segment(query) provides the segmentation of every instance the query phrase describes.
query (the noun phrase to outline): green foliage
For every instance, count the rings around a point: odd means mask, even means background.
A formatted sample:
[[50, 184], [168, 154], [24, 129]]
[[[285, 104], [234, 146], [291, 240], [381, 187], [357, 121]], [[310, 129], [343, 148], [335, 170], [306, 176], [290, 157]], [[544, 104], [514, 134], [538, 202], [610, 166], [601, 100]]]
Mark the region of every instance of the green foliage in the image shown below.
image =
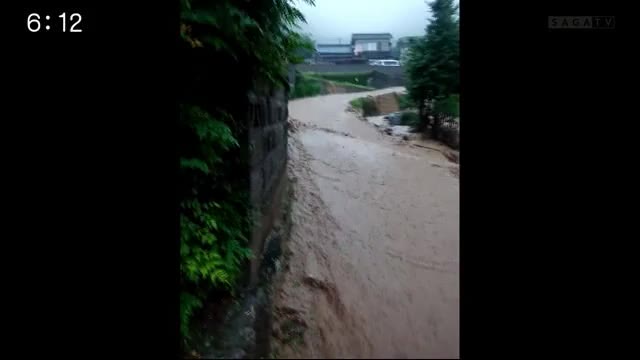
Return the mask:
[[202, 306], [202, 301], [197, 297], [189, 293], [181, 292], [180, 297], [180, 330], [184, 337], [188, 337], [189, 335], [188, 327], [190, 318], [191, 318], [195, 310]]
[[372, 97], [365, 97], [363, 98], [362, 99], [362, 104], [363, 116], [374, 116], [379, 115], [379, 112], [374, 98]]
[[319, 95], [323, 92], [323, 85], [322, 80], [302, 74], [298, 73], [296, 76], [295, 85], [290, 95], [290, 99], [294, 99]]
[[426, 101], [445, 99], [451, 95], [459, 93], [459, 24], [457, 14], [457, 7], [452, 0], [434, 0], [430, 5], [433, 18], [426, 28], [426, 38], [416, 40], [412, 46], [406, 68], [408, 77], [407, 89], [410, 97], [416, 104], [422, 104]]
[[436, 100], [434, 103], [434, 113], [438, 114], [442, 114], [446, 116], [452, 117], [454, 118], [459, 117], [459, 95], [454, 94], [442, 99]]
[[400, 51], [399, 60], [402, 65], [405, 65], [409, 63], [411, 56], [412, 50], [410, 47], [406, 47], [408, 48], [405, 48]]
[[242, 213], [242, 204], [234, 204], [230, 201], [223, 202], [222, 204], [212, 201], [201, 203], [195, 198], [181, 202], [180, 230], [180, 241], [181, 271], [185, 279], [190, 283], [197, 284], [203, 283], [212, 285], [217, 288], [225, 288], [231, 291], [235, 281], [240, 274], [242, 262], [251, 256], [247, 247], [248, 241], [243, 231], [250, 223], [248, 216]]
[[406, 111], [401, 113], [400, 121], [401, 125], [414, 126], [418, 126], [419, 122], [420, 122], [419, 115], [415, 112], [410, 111]]
[[298, 36], [299, 48], [294, 52], [294, 56], [293, 61], [296, 64], [304, 62], [304, 59], [307, 59], [313, 57], [315, 50], [315, 43], [309, 35], [303, 34], [297, 34], [296, 32], [296, 36]]
[[[364, 85], [371, 73], [319, 73], [306, 72], [302, 73], [297, 73], [296, 78], [295, 86], [290, 95], [291, 99], [314, 96], [325, 93], [325, 87], [329, 84], [346, 87], [361, 89], [365, 91], [374, 90], [374, 88]], [[356, 79], [360, 79], [363, 83], [352, 82], [348, 82]], [[350, 80], [349, 81], [341, 81], [342, 80]]]
[[363, 99], [365, 98], [357, 98], [355, 99], [350, 101], [350, 105], [355, 109], [362, 109], [363, 107]]
[[[233, 292], [250, 256], [247, 238], [252, 225], [248, 196], [249, 185], [246, 174], [248, 145], [238, 140], [244, 138], [242, 125], [236, 123], [230, 114], [234, 111], [228, 102], [219, 98], [212, 89], [217, 86], [211, 70], [216, 68], [216, 63], [224, 64], [228, 71], [240, 74], [251, 80], [259, 80], [278, 87], [286, 84], [286, 68], [290, 65], [301, 61], [300, 51], [314, 48], [311, 40], [297, 31], [298, 24], [305, 21], [302, 13], [293, 6], [294, 0], [181, 0], [180, 30], [182, 59], [204, 60], [200, 63], [188, 63], [182, 69], [183, 96], [178, 127], [180, 171], [178, 194], [180, 209], [181, 304], [180, 309], [182, 335], [187, 339], [190, 319], [203, 304], [204, 299], [214, 290]], [[239, 94], [246, 93], [251, 85], [247, 82], [246, 88], [233, 90]], [[314, 0], [302, 0], [312, 5]], [[237, 69], [227, 69], [235, 64]]]
[[410, 108], [414, 108], [415, 104], [409, 96], [410, 95], [404, 94], [398, 94], [397, 96], [398, 104], [400, 109], [403, 110]]
[[[183, 22], [181, 36], [195, 47], [208, 46], [244, 63], [251, 63], [254, 67], [251, 71], [277, 85], [281, 83], [287, 65], [300, 62], [299, 50], [313, 46], [309, 39], [296, 31], [300, 22], [307, 22], [301, 12], [293, 6], [294, 0], [182, 0], [181, 18]], [[302, 0], [313, 6], [314, 0]]]
[[229, 123], [233, 122], [230, 116], [223, 111], [218, 111], [212, 114], [197, 106], [185, 106], [181, 108], [179, 127], [183, 143], [191, 143], [191, 147], [180, 148], [180, 183], [183, 184], [180, 195], [180, 267], [182, 287], [181, 302], [181, 329], [183, 336], [188, 337], [188, 322], [194, 311], [202, 305], [202, 296], [207, 294], [211, 289], [225, 289], [231, 291], [243, 268], [244, 262], [251, 255], [248, 248], [247, 233], [251, 224], [246, 190], [238, 183], [230, 181], [234, 168], [227, 161], [238, 156], [235, 151], [240, 145], [233, 135]]

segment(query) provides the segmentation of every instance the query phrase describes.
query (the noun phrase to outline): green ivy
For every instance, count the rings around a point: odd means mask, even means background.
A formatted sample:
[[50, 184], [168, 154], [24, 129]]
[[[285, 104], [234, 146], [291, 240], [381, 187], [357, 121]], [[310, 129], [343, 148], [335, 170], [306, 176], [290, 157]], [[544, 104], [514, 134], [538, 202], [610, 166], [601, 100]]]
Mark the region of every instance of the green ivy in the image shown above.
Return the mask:
[[323, 91], [323, 86], [322, 81], [316, 78], [313, 78], [301, 73], [297, 73], [296, 75], [294, 88], [290, 94], [290, 99], [294, 99], [306, 97], [320, 95]]
[[180, 241], [181, 269], [186, 279], [195, 284], [208, 283], [216, 287], [225, 287], [230, 289], [240, 272], [240, 267], [243, 261], [249, 258], [251, 252], [246, 248], [248, 241], [242, 231], [249, 225], [248, 217], [243, 224], [243, 214], [239, 214], [237, 210], [233, 205], [225, 203], [220, 204], [212, 201], [202, 204], [194, 199], [182, 202], [181, 207], [180, 228], [181, 232]]
[[189, 155], [180, 158], [180, 173], [182, 186], [190, 190], [181, 194], [180, 209], [180, 237], [181, 279], [183, 287], [181, 298], [181, 329], [184, 337], [188, 336], [188, 323], [195, 310], [202, 306], [202, 299], [211, 289], [225, 289], [231, 292], [242, 271], [244, 263], [251, 255], [248, 245], [247, 233], [251, 227], [251, 220], [249, 214], [247, 191], [236, 182], [231, 182], [232, 173], [225, 162], [239, 145], [228, 124], [233, 122], [230, 116], [221, 110], [212, 114], [196, 106], [183, 106], [181, 110], [181, 126], [184, 136], [191, 139], [194, 145], [189, 149], [181, 149], [181, 153]]
[[180, 297], [180, 330], [183, 336], [188, 337], [188, 329], [189, 321], [195, 310], [202, 306], [202, 301], [197, 297], [189, 293], [185, 292], [181, 292]]
[[358, 98], [354, 99], [349, 102], [351, 106], [355, 109], [358, 109], [362, 111], [364, 98]]

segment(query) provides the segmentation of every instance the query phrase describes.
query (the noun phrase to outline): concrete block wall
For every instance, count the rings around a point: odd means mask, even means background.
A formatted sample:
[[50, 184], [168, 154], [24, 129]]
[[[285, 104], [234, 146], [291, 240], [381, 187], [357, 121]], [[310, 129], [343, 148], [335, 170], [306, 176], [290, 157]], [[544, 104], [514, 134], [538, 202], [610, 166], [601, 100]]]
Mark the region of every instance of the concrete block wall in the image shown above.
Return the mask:
[[251, 249], [255, 255], [251, 265], [251, 283], [255, 284], [260, 263], [264, 242], [272, 228], [275, 216], [280, 213], [280, 200], [286, 180], [288, 99], [285, 89], [270, 89], [266, 91], [250, 93], [246, 118], [248, 126], [248, 138], [250, 149], [250, 200], [256, 222], [251, 239]]
[[404, 86], [406, 82], [404, 74], [401, 72], [396, 71], [394, 72], [382, 72], [378, 70], [374, 70], [369, 85], [377, 89], [389, 87], [400, 86]]
[[287, 159], [287, 131], [286, 127], [288, 114], [286, 94], [282, 91], [278, 91], [273, 96], [250, 94], [249, 113], [249, 139], [250, 149], [251, 203], [261, 209], [268, 204], [275, 183], [280, 177], [284, 171]]

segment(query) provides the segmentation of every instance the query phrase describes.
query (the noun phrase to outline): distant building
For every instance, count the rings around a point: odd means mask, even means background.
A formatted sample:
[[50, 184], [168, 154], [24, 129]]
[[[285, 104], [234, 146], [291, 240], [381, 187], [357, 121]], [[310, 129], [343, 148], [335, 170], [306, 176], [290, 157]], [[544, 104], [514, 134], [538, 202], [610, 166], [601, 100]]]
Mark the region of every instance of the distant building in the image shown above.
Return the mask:
[[323, 62], [328, 63], [338, 63], [351, 60], [353, 58], [353, 54], [351, 45], [347, 44], [316, 44], [316, 54], [315, 58], [316, 62], [321, 63]]
[[389, 33], [356, 33], [352, 35], [351, 44], [317, 44], [316, 47], [315, 61], [319, 63], [365, 63], [371, 59], [388, 59], [392, 58], [392, 45], [391, 40], [393, 36]]
[[358, 57], [368, 59], [387, 59], [391, 58], [391, 50], [392, 46], [391, 42], [392, 36], [390, 33], [354, 33], [352, 36], [351, 44], [355, 56]]

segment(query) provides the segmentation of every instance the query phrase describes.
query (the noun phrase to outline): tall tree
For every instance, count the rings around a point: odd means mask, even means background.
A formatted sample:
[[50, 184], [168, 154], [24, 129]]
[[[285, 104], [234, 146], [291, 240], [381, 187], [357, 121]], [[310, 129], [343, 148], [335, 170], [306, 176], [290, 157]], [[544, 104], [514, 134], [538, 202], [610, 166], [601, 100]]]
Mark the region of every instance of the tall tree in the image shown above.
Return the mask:
[[[409, 80], [408, 89], [410, 97], [418, 103], [424, 125], [426, 128], [427, 115], [425, 111], [425, 101], [437, 101], [445, 99], [454, 94], [459, 94], [459, 25], [457, 13], [458, 6], [454, 4], [454, 0], [435, 0], [429, 4], [432, 14], [432, 18], [426, 29], [426, 37], [416, 42], [412, 48], [411, 55], [407, 65], [407, 71]], [[434, 136], [437, 136], [437, 122], [433, 128]]]

